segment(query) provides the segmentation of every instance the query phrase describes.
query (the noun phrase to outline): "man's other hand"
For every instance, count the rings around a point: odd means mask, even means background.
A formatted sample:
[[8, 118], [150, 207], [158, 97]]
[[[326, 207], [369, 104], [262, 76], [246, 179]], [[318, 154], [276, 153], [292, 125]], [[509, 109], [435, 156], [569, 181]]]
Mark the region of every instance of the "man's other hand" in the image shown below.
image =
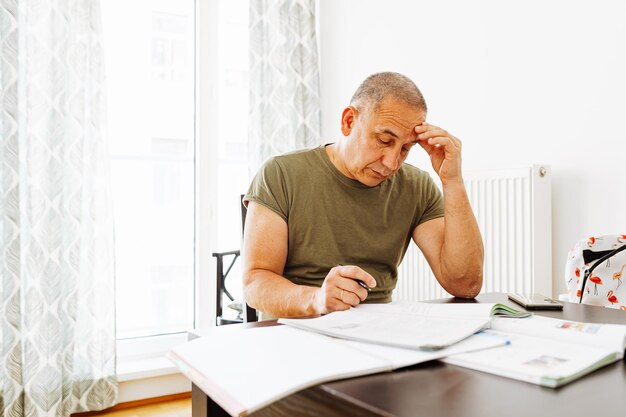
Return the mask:
[[418, 136], [419, 144], [428, 154], [431, 160], [432, 167], [441, 179], [443, 185], [453, 182], [458, 181], [462, 182], [461, 161], [461, 141], [442, 128], [424, 122], [414, 128]]

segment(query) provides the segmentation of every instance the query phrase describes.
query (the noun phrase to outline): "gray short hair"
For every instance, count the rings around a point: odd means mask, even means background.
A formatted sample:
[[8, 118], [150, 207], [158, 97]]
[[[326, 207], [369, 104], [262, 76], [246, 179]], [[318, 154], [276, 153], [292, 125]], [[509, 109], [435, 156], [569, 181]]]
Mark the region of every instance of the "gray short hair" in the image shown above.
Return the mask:
[[370, 110], [375, 110], [384, 98], [391, 97], [404, 102], [427, 113], [427, 106], [423, 95], [413, 81], [407, 77], [401, 74], [393, 72], [381, 72], [370, 75], [366, 78], [357, 89], [350, 101], [350, 105], [357, 107], [362, 106]]

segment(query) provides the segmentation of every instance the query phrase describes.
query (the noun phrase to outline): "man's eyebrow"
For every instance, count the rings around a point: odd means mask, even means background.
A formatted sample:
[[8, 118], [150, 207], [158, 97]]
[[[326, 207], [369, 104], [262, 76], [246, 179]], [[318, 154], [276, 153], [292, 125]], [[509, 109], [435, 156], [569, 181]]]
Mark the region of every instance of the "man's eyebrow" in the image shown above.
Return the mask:
[[394, 133], [394, 132], [387, 128], [383, 128], [385, 129], [379, 130], [379, 133], [386, 134], [387, 134], [396, 138], [398, 138], [398, 135]]

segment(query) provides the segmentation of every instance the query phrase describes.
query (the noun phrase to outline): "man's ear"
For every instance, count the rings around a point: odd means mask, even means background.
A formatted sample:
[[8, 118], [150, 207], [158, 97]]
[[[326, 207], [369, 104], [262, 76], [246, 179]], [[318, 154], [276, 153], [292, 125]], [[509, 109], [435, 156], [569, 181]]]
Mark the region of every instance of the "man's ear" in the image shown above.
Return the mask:
[[354, 126], [355, 120], [358, 114], [358, 112], [356, 108], [352, 106], [347, 106], [343, 111], [341, 121], [341, 130], [344, 136], [348, 136], [351, 132]]

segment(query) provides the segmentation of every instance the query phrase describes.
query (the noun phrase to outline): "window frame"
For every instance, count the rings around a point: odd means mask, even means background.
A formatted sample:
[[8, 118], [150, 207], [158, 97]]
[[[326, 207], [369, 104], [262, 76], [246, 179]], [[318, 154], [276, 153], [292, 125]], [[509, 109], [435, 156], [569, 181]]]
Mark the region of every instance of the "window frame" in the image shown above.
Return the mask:
[[[194, 329], [209, 327], [215, 325], [215, 292], [215, 263], [211, 256], [212, 250], [216, 245], [217, 228], [217, 201], [212, 197], [217, 195], [217, 186], [219, 179], [217, 153], [211, 151], [217, 147], [217, 136], [218, 120], [215, 112], [210, 111], [216, 107], [217, 97], [218, 61], [211, 58], [217, 56], [218, 48], [218, 40], [219, 0], [195, 0], [194, 55], [195, 68], [194, 79], [194, 139], [195, 145], [194, 168], [195, 209], [194, 216], [194, 305]], [[116, 340], [118, 356], [118, 370], [132, 367], [132, 363], [152, 358], [161, 357], [173, 347], [188, 340], [186, 332], [163, 335], [158, 335]], [[134, 372], [131, 378], [121, 375], [125, 379], [138, 379], [151, 376], [159, 369], [148, 369], [141, 372]]]
[[[195, 79], [196, 90], [195, 145], [196, 153], [195, 176], [196, 204], [195, 223], [196, 227], [195, 240], [196, 245], [195, 262], [195, 282], [194, 293], [195, 329], [203, 328], [215, 325], [216, 293], [215, 261], [211, 255], [217, 244], [218, 223], [216, 214], [218, 203], [213, 197], [218, 193], [219, 176], [217, 152], [212, 151], [218, 147], [218, 128], [219, 122], [216, 111], [210, 111], [216, 107], [218, 102], [217, 89], [219, 72], [217, 59], [210, 59], [218, 56], [219, 14], [219, 0], [196, 0], [196, 74]], [[204, 74], [200, 78], [197, 74]]]

